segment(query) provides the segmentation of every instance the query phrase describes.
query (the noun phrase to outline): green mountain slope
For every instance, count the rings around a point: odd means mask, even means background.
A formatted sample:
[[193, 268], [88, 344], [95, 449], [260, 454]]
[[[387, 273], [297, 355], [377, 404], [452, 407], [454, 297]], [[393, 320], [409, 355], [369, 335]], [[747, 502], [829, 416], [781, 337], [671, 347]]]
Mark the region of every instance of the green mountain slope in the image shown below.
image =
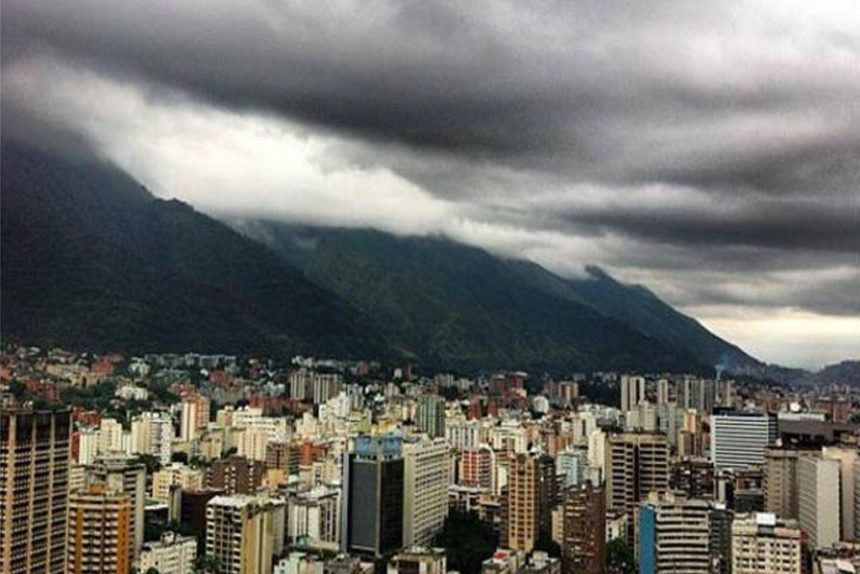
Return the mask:
[[648, 336], [582, 301], [570, 283], [533, 264], [499, 259], [482, 250], [435, 238], [398, 237], [370, 230], [319, 228], [255, 221], [230, 221], [232, 226], [264, 243], [304, 270], [310, 279], [343, 296], [374, 319], [399, 351], [414, 354], [430, 364], [475, 367], [504, 366], [537, 369], [698, 369], [707, 364], [689, 352]]
[[28, 148], [5, 144], [2, 149], [2, 272], [0, 325], [4, 337], [36, 343], [94, 350], [240, 352], [257, 352], [281, 355], [293, 353], [345, 356], [376, 356], [386, 351], [381, 338], [356, 309], [332, 293], [313, 284], [274, 253], [179, 201], [160, 201], [121, 172], [96, 163], [65, 160]]

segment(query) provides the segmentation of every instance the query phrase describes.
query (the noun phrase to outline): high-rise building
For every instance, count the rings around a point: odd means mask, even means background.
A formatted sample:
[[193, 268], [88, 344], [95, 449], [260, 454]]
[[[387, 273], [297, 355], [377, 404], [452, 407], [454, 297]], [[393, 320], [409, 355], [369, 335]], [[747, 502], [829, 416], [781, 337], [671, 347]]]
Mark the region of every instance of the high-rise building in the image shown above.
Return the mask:
[[691, 377], [685, 377], [677, 382], [677, 407], [683, 409], [691, 409], [701, 413], [710, 413], [713, 409], [715, 403], [716, 389], [715, 382], [711, 380], [698, 379]]
[[734, 517], [734, 512], [721, 502], [710, 501], [710, 550], [712, 569], [713, 574], [728, 574], [731, 564], [731, 528]]
[[[625, 512], [630, 518], [641, 501], [646, 500], [650, 492], [661, 494], [668, 491], [670, 470], [669, 464], [670, 448], [665, 436], [655, 433], [622, 433], [609, 436], [607, 442], [606, 466], [607, 468], [606, 487], [607, 510]], [[633, 545], [636, 527], [634, 519], [628, 522], [628, 544]]]
[[442, 531], [448, 511], [449, 449], [446, 439], [440, 438], [429, 440], [405, 441], [402, 446], [402, 453], [404, 464], [404, 495], [403, 540], [404, 546], [430, 546], [438, 533]]
[[169, 415], [165, 413], [146, 412], [134, 418], [131, 424], [131, 452], [135, 454], [146, 454], [155, 456], [163, 466], [171, 463], [172, 445], [174, 434], [173, 421]]
[[643, 377], [628, 375], [622, 375], [620, 379], [620, 409], [625, 413], [634, 409], [638, 406], [639, 402], [645, 399], [645, 380]]
[[69, 516], [67, 562], [66, 574], [128, 574], [132, 563], [129, 549], [133, 539], [132, 521], [133, 509], [129, 495], [121, 491], [116, 491], [103, 484], [93, 484], [84, 490], [72, 493], [69, 502]]
[[739, 470], [765, 465], [765, 449], [775, 442], [777, 433], [775, 417], [766, 413], [737, 411], [726, 413], [718, 413], [711, 417], [711, 442], [710, 455], [717, 471], [728, 469]]
[[800, 450], [775, 447], [768, 447], [765, 452], [765, 463], [763, 469], [763, 488], [765, 499], [765, 511], [784, 519], [798, 519], [797, 463], [801, 455]]
[[341, 539], [340, 530], [340, 489], [319, 486], [312, 489], [293, 493], [287, 498], [287, 542], [306, 548], [321, 550], [338, 551]]
[[144, 540], [144, 530], [146, 474], [145, 467], [136, 457], [124, 455], [110, 455], [99, 458], [94, 465], [88, 468], [87, 479], [89, 484], [101, 484], [106, 486], [108, 490], [128, 495], [131, 508], [131, 526], [132, 536], [128, 538], [130, 563], [134, 562], [138, 557]]
[[476, 487], [490, 489], [494, 489], [495, 459], [495, 452], [487, 445], [481, 445], [477, 447], [468, 447], [462, 450], [460, 454], [459, 465], [459, 474], [458, 483], [463, 486]]
[[99, 454], [104, 455], [119, 453], [127, 453], [130, 444], [126, 444], [127, 439], [130, 443], [130, 434], [125, 433], [121, 423], [115, 419], [111, 418], [102, 418], [99, 427], [99, 443], [98, 450]]
[[841, 518], [840, 535], [840, 541], [855, 541], [854, 526], [855, 521], [854, 502], [854, 467], [859, 456], [855, 447], [840, 446], [823, 446], [821, 456], [838, 460], [840, 464], [840, 514]]
[[153, 473], [152, 478], [152, 498], [159, 501], [168, 502], [170, 498], [171, 487], [177, 486], [184, 490], [198, 490], [203, 487], [204, 479], [204, 474], [202, 470], [190, 467], [181, 463], [172, 463]]
[[232, 455], [226, 458], [214, 462], [207, 473], [206, 481], [209, 488], [223, 490], [225, 494], [253, 494], [262, 483], [263, 469], [263, 464], [239, 455]]
[[504, 547], [531, 553], [542, 534], [547, 539], [551, 539], [551, 514], [557, 495], [555, 469], [552, 458], [544, 455], [534, 454], [512, 454], [509, 459], [507, 493], [505, 497], [504, 509], [506, 530], [502, 534], [507, 543]]
[[605, 573], [606, 551], [606, 527], [605, 494], [602, 488], [596, 488], [587, 482], [585, 484], [571, 488], [565, 492], [563, 506], [563, 530], [561, 547], [564, 571], [579, 574], [601, 574]]
[[11, 407], [0, 409], [0, 570], [5, 574], [63, 574], [65, 566], [66, 532], [68, 501], [71, 419], [69, 410], [35, 411]]
[[709, 574], [711, 570], [709, 504], [705, 501], [685, 498], [666, 493], [663, 497], [652, 493], [647, 502], [643, 502], [638, 510], [638, 523], [637, 559], [640, 574], [676, 573], [681, 574]]
[[230, 496], [216, 496], [207, 503], [206, 536], [206, 555], [215, 558], [219, 565], [219, 574], [269, 574], [273, 568], [273, 557], [276, 547], [275, 540], [276, 534], [276, 502], [266, 498], [258, 498], [247, 495], [234, 495]]
[[733, 574], [800, 574], [804, 573], [803, 535], [796, 522], [780, 520], [770, 512], [736, 516], [731, 526], [732, 538], [731, 564]]
[[355, 439], [354, 452], [346, 455], [343, 466], [344, 478], [343, 512], [342, 545], [346, 551], [365, 555], [382, 556], [400, 549], [403, 545], [404, 491], [404, 463], [402, 455], [402, 439], [396, 435], [379, 436], [360, 436]]
[[657, 405], [661, 406], [665, 405], [669, 403], [669, 381], [665, 379], [659, 379], [657, 382]]
[[807, 535], [810, 547], [815, 548], [829, 547], [840, 540], [840, 506], [839, 502], [840, 486], [840, 462], [836, 459], [813, 457], [801, 457], [798, 461], [797, 469], [798, 495], [798, 512], [800, 526]]
[[422, 395], [419, 399], [416, 411], [416, 426], [422, 432], [426, 433], [432, 438], [445, 437], [445, 419], [446, 415], [445, 411], [446, 405], [444, 399], [437, 395]]
[[556, 455], [555, 462], [559, 490], [562, 491], [568, 488], [576, 486], [583, 482], [588, 464], [587, 451], [580, 449], [572, 449], [560, 452]]
[[208, 398], [197, 392], [183, 394], [181, 405], [180, 422], [180, 438], [184, 441], [190, 441], [198, 438], [198, 431], [203, 428], [209, 423], [210, 415], [210, 402]]
[[146, 543], [140, 557], [139, 573], [145, 574], [151, 567], [161, 574], [192, 574], [197, 551], [197, 539], [193, 536], [181, 536], [171, 532], [164, 532], [159, 541]]

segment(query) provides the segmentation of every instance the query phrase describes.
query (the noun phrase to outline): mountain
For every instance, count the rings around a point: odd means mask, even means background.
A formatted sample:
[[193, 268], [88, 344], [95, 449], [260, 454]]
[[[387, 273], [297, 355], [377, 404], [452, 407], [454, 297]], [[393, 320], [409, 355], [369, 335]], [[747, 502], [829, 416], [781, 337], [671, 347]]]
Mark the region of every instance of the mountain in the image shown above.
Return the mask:
[[2, 195], [0, 299], [2, 337], [34, 344], [95, 350], [256, 353], [282, 357], [298, 353], [320, 356], [412, 359], [428, 367], [470, 371], [511, 367], [559, 373], [577, 370], [706, 371], [729, 353], [744, 357], [741, 351], [711, 335], [693, 320], [679, 314], [642, 288], [621, 285], [595, 268], [589, 280], [565, 280], [532, 263], [498, 258], [483, 250], [436, 238], [402, 238], [370, 230], [326, 229], [247, 221], [240, 233], [178, 201], [158, 200], [125, 173], [94, 160], [73, 160], [5, 142], [2, 148]]
[[94, 350], [156, 351], [255, 352], [277, 355], [300, 353], [345, 357], [378, 356], [387, 351], [382, 337], [357, 309], [335, 294], [312, 283], [273, 252], [180, 202], [158, 200], [124, 173], [93, 160], [68, 160], [37, 150], [4, 142], [2, 149], [2, 195], [0, 301], [3, 339]]
[[739, 349], [716, 337], [694, 320], [675, 311], [644, 288], [622, 285], [596, 268], [590, 268], [590, 279], [566, 280], [533, 263], [496, 257], [483, 250], [434, 237], [401, 237], [366, 229], [320, 228], [274, 222], [233, 219], [228, 224], [268, 246], [305, 271], [310, 279], [336, 292], [376, 319], [405, 349], [436, 362], [531, 364], [542, 368], [560, 364], [584, 369], [641, 366], [687, 368], [716, 365], [719, 361], [756, 362]]

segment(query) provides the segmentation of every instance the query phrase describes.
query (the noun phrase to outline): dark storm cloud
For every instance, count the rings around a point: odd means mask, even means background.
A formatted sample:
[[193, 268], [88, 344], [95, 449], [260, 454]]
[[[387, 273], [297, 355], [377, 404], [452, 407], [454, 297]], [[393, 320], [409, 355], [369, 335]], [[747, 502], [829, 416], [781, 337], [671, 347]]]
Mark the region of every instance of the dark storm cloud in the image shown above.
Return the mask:
[[[738, 303], [744, 296], [729, 285], [741, 274], [761, 274], [773, 283], [789, 281], [779, 274], [814, 269], [802, 292], [787, 284], [747, 299], [756, 306], [794, 305], [835, 314], [859, 314], [857, 273], [822, 275], [827, 269], [860, 269], [860, 110], [860, 10], [852, 1], [826, 8], [806, 2], [645, 3], [624, 1], [530, 2], [369, 1], [352, 3], [250, 1], [232, 2], [55, 0], [47, 1], [6, 0], [2, 11], [3, 72], [44, 56], [139, 87], [146, 97], [168, 107], [177, 94], [236, 114], [271, 113], [316, 131], [350, 138], [337, 157], [359, 166], [381, 165], [474, 220], [501, 225], [531, 249], [542, 244], [534, 235], [549, 232], [601, 246], [593, 251], [622, 273], [663, 272], [655, 281], [681, 304]], [[470, 228], [457, 237], [493, 248], [498, 235]], [[640, 193], [651, 185], [673, 188], [669, 195]]]

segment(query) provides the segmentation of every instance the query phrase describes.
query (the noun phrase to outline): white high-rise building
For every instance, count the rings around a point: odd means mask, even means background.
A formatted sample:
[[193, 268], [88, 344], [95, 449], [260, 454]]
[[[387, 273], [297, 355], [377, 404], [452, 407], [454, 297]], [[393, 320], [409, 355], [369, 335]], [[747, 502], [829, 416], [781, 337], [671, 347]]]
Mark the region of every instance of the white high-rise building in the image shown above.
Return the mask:
[[104, 455], [114, 453], [121, 453], [126, 452], [125, 438], [122, 426], [116, 419], [110, 418], [103, 418], [100, 423], [99, 430], [98, 453]]
[[643, 377], [627, 375], [622, 375], [620, 379], [620, 386], [621, 398], [620, 409], [625, 413], [636, 408], [641, 401], [645, 399], [645, 380]]
[[766, 413], [752, 412], [737, 412], [729, 414], [716, 414], [710, 418], [711, 431], [710, 458], [717, 470], [732, 469], [745, 469], [755, 466], [762, 466], [765, 461], [765, 449], [776, 441], [776, 419]]
[[427, 546], [431, 545], [436, 535], [442, 530], [448, 510], [449, 447], [443, 438], [411, 442], [404, 442], [402, 446], [402, 454], [404, 461], [404, 495], [403, 542], [404, 546], [418, 545]]
[[77, 463], [81, 465], [88, 465], [94, 463], [99, 451], [99, 433], [98, 429], [92, 428], [83, 428], [78, 435], [78, 454]]
[[290, 543], [300, 545], [305, 548], [311, 548], [322, 550], [338, 551], [340, 543], [340, 489], [320, 486], [308, 491], [298, 493], [290, 497], [287, 502], [287, 538]]
[[161, 464], [165, 465], [171, 463], [172, 444], [175, 434], [171, 417], [165, 413], [145, 412], [133, 419], [131, 425], [131, 453], [136, 454], [146, 454], [156, 456]]
[[834, 458], [800, 457], [797, 463], [798, 504], [800, 526], [806, 532], [811, 547], [816, 548], [829, 547], [840, 540], [840, 462]]

